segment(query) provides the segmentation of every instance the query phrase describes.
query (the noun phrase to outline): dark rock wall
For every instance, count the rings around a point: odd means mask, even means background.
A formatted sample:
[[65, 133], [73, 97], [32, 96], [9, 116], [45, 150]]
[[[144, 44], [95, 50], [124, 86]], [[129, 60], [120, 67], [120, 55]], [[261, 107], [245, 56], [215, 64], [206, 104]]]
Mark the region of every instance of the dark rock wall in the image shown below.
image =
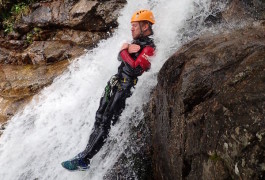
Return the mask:
[[234, 27], [235, 26], [239, 24], [243, 24], [254, 20], [264, 20], [265, 18], [265, 1], [263, 0], [212, 0], [212, 4], [211, 5], [212, 9], [220, 9], [220, 4], [225, 4], [227, 5], [224, 11], [219, 11], [215, 12], [211, 15], [208, 17], [211, 19], [215, 22], [219, 22], [228, 23], [233, 22]]
[[[40, 61], [46, 64], [48, 60], [45, 56], [39, 57], [38, 51], [42, 51], [46, 47], [44, 43], [48, 42], [47, 46], [60, 46], [67, 51], [65, 53], [54, 51], [59, 58], [55, 57], [58, 61], [65, 57], [75, 57], [81, 54], [84, 49], [87, 48], [94, 47], [100, 39], [107, 38], [118, 25], [116, 20], [117, 20], [119, 11], [127, 1], [93, 1], [81, 0], [77, 1], [69, 0], [54, 0], [52, 1], [43, 1], [32, 4], [28, 7], [31, 13], [23, 15], [19, 20], [16, 20], [13, 26], [13, 30], [7, 34], [4, 31], [4, 29], [0, 30], [0, 50], [1, 54], [0, 58], [0, 62], [6, 64], [35, 64]], [[75, 52], [66, 53], [73, 48]], [[29, 51], [33, 52], [34, 56], [29, 55]], [[64, 47], [65, 45], [71, 47]], [[35, 46], [41, 46], [38, 48]]]
[[[151, 122], [153, 154], [153, 165], [154, 179], [172, 180], [179, 179], [204, 179], [208, 180], [217, 179], [223, 180], [228, 179], [265, 179], [265, 149], [264, 142], [265, 128], [265, 57], [265, 0], [226, 0], [227, 6], [223, 11], [208, 17], [205, 22], [212, 27], [221, 23], [224, 28], [223, 32], [219, 34], [206, 34], [186, 44], [177, 51], [172, 57], [168, 59], [159, 72], [157, 85], [152, 93], [146, 116]], [[219, 2], [213, 1], [213, 7]]]
[[205, 35], [185, 45], [165, 63], [158, 75], [158, 84], [153, 93], [148, 112], [148, 118], [151, 118], [154, 151], [153, 158], [153, 165], [156, 179], [263, 179], [265, 170], [264, 136], [265, 84], [265, 25], [261, 23], [254, 26], [217, 35]]

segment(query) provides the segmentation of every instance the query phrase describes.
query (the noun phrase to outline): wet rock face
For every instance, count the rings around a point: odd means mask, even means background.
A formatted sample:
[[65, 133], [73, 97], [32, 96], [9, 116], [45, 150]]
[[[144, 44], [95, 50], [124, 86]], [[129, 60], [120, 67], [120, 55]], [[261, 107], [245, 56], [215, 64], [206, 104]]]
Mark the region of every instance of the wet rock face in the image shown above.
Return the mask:
[[52, 27], [69, 28], [81, 30], [86, 31], [105, 31], [118, 26], [116, 21], [118, 14], [119, 10], [124, 6], [125, 1], [118, 1], [114, 0], [106, 1], [92, 1], [84, 0], [74, 1], [68, 0], [66, 1], [56, 0], [51, 2], [42, 2], [34, 4], [34, 9], [32, 13], [27, 16], [24, 16], [19, 24], [17, 24], [16, 29], [20, 32], [29, 29], [34, 26], [41, 27]]
[[[0, 124], [4, 122], [8, 119], [13, 116], [17, 109], [21, 108], [28, 103], [30, 99], [44, 87], [52, 83], [53, 79], [66, 70], [71, 60], [83, 54], [86, 49], [93, 48], [101, 40], [110, 36], [117, 24], [118, 12], [125, 4], [126, 0], [99, 0], [95, 1], [85, 0], [45, 0], [29, 5], [30, 13], [24, 16], [18, 21], [16, 21], [13, 27], [14, 31], [6, 34], [0, 23]], [[0, 10], [5, 7], [0, 5]]]
[[[235, 26], [237, 24], [242, 24], [247, 23], [254, 20], [264, 20], [265, 18], [265, 1], [263, 0], [212, 0], [211, 2], [212, 14], [208, 15], [210, 16], [206, 18], [206, 25], [208, 25], [212, 26], [213, 24], [224, 23], [231, 23]], [[220, 8], [220, 3], [222, 7], [223, 5], [227, 6], [224, 9]]]
[[243, 2], [245, 8], [257, 19], [262, 20], [260, 19], [265, 19], [265, 1], [263, 0], [241, 0], [241, 2]]
[[[17, 41], [12, 44], [12, 49], [0, 48], [0, 52], [2, 52], [1, 58], [0, 59], [0, 63], [4, 64], [19, 65], [25, 65], [29, 64], [34, 65], [45, 65], [64, 60], [68, 60], [72, 58], [77, 57], [82, 54], [84, 53], [84, 48], [80, 47], [81, 46], [76, 46], [70, 41], [35, 41], [30, 44], [24, 51], [18, 52], [20, 51], [19, 47], [15, 46], [19, 46], [21, 41]], [[9, 41], [10, 45], [11, 41]]]
[[[9, 64], [34, 64], [37, 56], [38, 61], [42, 61], [46, 62], [51, 60], [42, 57], [38, 57], [42, 54], [42, 50], [35, 51], [35, 46], [45, 49], [50, 43], [53, 47], [57, 46], [71, 52], [69, 54], [58, 51], [55, 47], [52, 52], [55, 57], [53, 61], [57, 61], [71, 57], [75, 57], [83, 53], [82, 49], [94, 47], [101, 39], [109, 37], [113, 30], [117, 25], [118, 12], [124, 5], [127, 1], [105, 1], [69, 0], [65, 1], [57, 0], [53, 1], [43, 1], [31, 5], [31, 13], [25, 16], [22, 16], [21, 20], [14, 24], [14, 31], [5, 36], [3, 32], [0, 28], [0, 63]], [[41, 41], [50, 41], [46, 43]]]
[[[129, 125], [128, 133], [129, 133], [128, 141], [126, 142], [124, 152], [120, 156], [115, 164], [106, 174], [103, 179], [106, 180], [129, 179], [149, 180], [153, 180], [152, 163], [151, 149], [150, 144], [151, 146], [150, 130], [148, 124], [150, 121], [147, 119], [142, 119], [135, 123], [133, 119], [128, 120], [133, 123]], [[135, 111], [135, 118], [139, 112]]]
[[42, 88], [50, 84], [53, 80], [56, 77], [65, 71], [70, 62], [67, 61], [63, 61], [55, 63], [45, 66], [36, 66], [28, 65], [24, 66], [2, 65], [0, 67], [0, 124], [5, 122], [9, 118], [13, 116], [19, 108], [21, 108], [25, 105], [31, 100], [32, 96], [39, 92]]
[[265, 44], [264, 23], [258, 25], [218, 35], [203, 36], [185, 45], [165, 63], [158, 75], [158, 84], [154, 91], [149, 105], [148, 116], [151, 119], [154, 151], [153, 156], [153, 169], [155, 173], [155, 179], [254, 179], [264, 179], [265, 149], [264, 143], [265, 103]]

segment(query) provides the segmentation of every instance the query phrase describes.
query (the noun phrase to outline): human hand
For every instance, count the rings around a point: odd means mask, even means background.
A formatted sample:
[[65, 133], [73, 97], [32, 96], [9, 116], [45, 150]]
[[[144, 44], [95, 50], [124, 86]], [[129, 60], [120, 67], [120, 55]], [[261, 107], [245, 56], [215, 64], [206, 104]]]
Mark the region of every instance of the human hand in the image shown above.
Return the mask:
[[128, 49], [129, 48], [129, 44], [128, 43], [124, 43], [121, 48], [121, 51], [125, 49]]
[[128, 51], [131, 55], [131, 53], [135, 53], [139, 51], [140, 50], [140, 46], [136, 44], [130, 44], [128, 48]]

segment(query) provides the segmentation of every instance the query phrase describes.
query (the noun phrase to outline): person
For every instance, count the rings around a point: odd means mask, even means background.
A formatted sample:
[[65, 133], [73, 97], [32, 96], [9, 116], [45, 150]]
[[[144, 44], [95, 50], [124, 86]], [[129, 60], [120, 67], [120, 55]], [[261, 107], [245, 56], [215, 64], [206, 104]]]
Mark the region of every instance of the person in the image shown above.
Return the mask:
[[103, 95], [100, 100], [100, 104], [96, 113], [94, 126], [87, 145], [84, 151], [80, 153], [72, 159], [61, 163], [63, 167], [69, 170], [87, 170], [90, 166], [90, 161], [94, 155], [98, 152], [103, 145], [110, 131], [111, 123], [114, 125], [125, 107], [125, 100], [132, 95], [131, 88], [135, 86], [137, 82], [137, 77], [141, 75], [146, 71], [149, 70], [151, 65], [149, 57], [154, 55], [155, 47], [153, 39], [149, 36], [153, 34], [152, 26], [155, 22], [153, 14], [150, 10], [139, 10], [132, 15], [131, 22], [131, 31], [133, 39], [132, 44], [124, 43], [122, 46], [117, 59], [122, 62], [118, 68], [118, 73], [111, 77], [106, 86]]

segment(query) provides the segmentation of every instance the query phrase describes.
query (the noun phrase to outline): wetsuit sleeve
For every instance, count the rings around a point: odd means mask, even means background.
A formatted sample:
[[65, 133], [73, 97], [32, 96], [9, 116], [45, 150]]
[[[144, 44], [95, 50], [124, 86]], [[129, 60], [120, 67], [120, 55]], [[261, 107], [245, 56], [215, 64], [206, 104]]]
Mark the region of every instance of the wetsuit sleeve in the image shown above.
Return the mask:
[[149, 61], [149, 57], [154, 55], [154, 48], [153, 48], [150, 46], [146, 46], [141, 52], [135, 61], [128, 52], [128, 51], [129, 50], [125, 49], [120, 52], [120, 56], [123, 61], [127, 63], [134, 69], [138, 66], [140, 65], [143, 70], [146, 71], [149, 69], [150, 69], [151, 63]]
[[118, 54], [118, 59], [117, 57], [118, 61], [123, 61], [121, 56], [119, 52]]

